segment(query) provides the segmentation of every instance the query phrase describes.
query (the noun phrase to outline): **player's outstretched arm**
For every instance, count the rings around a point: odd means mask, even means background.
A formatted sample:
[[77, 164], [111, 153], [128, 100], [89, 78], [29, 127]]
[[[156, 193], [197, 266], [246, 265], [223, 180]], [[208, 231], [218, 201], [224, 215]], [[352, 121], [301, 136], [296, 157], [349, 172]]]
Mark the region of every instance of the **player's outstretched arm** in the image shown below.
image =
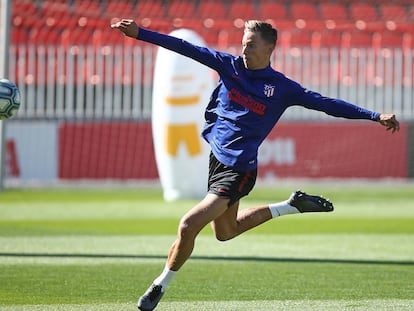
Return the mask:
[[387, 127], [387, 131], [391, 129], [393, 134], [395, 131], [399, 131], [400, 127], [398, 120], [396, 118], [395, 114], [389, 114], [382, 113], [379, 117], [378, 122], [382, 125], [386, 127]]
[[111, 24], [111, 28], [120, 30], [122, 32], [127, 36], [133, 38], [137, 38], [139, 32], [139, 28], [133, 19], [122, 19], [121, 20], [113, 24]]

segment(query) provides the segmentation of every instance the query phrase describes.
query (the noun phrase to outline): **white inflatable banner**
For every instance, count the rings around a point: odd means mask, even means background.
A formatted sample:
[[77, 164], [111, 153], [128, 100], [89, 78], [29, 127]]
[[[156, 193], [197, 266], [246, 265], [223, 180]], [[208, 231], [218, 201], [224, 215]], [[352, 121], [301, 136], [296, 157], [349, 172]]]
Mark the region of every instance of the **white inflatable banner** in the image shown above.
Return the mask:
[[[209, 145], [200, 137], [204, 122], [204, 110], [208, 102], [214, 83], [214, 78], [210, 69], [191, 59], [165, 49], [159, 48], [156, 59], [154, 76], [152, 122], [153, 136], [156, 160], [165, 200], [169, 201], [188, 198], [199, 198], [205, 195], [207, 187], [208, 163]], [[185, 29], [172, 31], [171, 35], [180, 38], [197, 45], [204, 46], [204, 42], [195, 32]]]

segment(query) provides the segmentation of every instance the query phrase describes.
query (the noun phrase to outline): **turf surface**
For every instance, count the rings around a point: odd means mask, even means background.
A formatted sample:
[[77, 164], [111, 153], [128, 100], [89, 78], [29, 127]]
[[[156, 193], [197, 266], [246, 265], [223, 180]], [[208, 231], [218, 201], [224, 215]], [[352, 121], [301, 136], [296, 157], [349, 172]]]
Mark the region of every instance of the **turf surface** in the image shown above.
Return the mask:
[[[401, 186], [305, 188], [310, 192], [322, 193], [333, 200], [336, 209], [335, 213], [287, 216], [267, 223], [231, 241], [223, 243], [215, 241], [207, 227], [198, 239], [193, 256], [176, 277], [157, 310], [414, 310], [414, 187]], [[146, 189], [142, 190], [61, 190], [47, 191], [43, 190], [9, 191], [0, 194], [0, 310], [134, 310], [136, 300], [163, 267], [167, 251], [174, 238], [179, 217], [196, 201], [164, 203], [159, 190]], [[277, 190], [257, 189], [243, 203], [242, 208], [285, 199], [290, 189]]]

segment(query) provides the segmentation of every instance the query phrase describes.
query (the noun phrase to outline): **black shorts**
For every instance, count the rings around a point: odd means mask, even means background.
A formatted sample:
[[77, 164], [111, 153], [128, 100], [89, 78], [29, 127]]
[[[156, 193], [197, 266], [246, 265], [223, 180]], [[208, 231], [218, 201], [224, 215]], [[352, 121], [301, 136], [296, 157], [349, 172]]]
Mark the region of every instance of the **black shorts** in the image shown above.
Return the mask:
[[231, 199], [227, 206], [231, 206], [241, 198], [248, 195], [255, 185], [257, 174], [257, 170], [242, 172], [236, 171], [218, 161], [211, 151], [210, 156], [209, 167], [208, 192], [223, 197]]

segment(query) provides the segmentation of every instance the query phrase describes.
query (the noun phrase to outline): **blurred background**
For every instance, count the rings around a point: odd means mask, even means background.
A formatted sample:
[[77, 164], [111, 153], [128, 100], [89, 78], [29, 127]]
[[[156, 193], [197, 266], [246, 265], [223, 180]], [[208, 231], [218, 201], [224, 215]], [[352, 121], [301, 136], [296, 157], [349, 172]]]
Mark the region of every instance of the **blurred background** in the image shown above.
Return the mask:
[[9, 79], [16, 82], [22, 93], [22, 105], [17, 117], [5, 122], [6, 131], [4, 180], [5, 186], [46, 185], [81, 182], [136, 181], [151, 184], [159, 181], [154, 155], [151, 126], [153, 74], [156, 47], [125, 37], [110, 28], [111, 21], [118, 17], [134, 18], [140, 26], [166, 33], [178, 28], [188, 28], [197, 32], [209, 47], [239, 55], [245, 19], [265, 19], [279, 30], [279, 38], [271, 65], [306, 87], [331, 97], [338, 97], [375, 111], [395, 113], [402, 124], [400, 133], [392, 135], [379, 126], [366, 121], [346, 121], [301, 108], [290, 108], [260, 149], [259, 180], [269, 181], [292, 178], [329, 179], [390, 179], [408, 180], [414, 176], [414, 4], [407, 0], [385, 1], [357, 1], [313, 0], [303, 1], [181, 0], [109, 1], [69, 0], [39, 1], [11, 0], [11, 27], [9, 53]]

